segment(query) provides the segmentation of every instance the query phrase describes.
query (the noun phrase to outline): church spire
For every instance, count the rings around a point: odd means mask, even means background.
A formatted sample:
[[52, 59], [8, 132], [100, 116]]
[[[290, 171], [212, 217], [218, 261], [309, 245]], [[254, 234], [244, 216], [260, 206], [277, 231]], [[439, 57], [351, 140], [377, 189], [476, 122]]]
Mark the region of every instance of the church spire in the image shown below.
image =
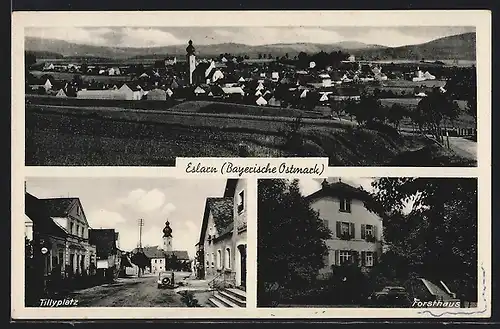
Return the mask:
[[189, 40], [188, 45], [186, 49], [187, 54], [188, 56], [190, 55], [194, 55], [195, 51], [195, 48], [194, 48], [192, 40]]

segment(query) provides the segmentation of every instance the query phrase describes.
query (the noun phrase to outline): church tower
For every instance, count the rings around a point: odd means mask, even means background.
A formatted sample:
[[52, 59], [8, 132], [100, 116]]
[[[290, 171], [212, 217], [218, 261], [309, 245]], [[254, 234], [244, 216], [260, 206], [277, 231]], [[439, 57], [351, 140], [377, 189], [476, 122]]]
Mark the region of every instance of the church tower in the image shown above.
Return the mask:
[[188, 73], [188, 79], [189, 85], [193, 85], [193, 73], [196, 67], [196, 63], [195, 50], [192, 40], [189, 40], [189, 43], [186, 49], [187, 55], [186, 53], [187, 58], [188, 68], [187, 75]]
[[173, 250], [172, 243], [172, 238], [173, 240], [172, 233], [172, 229], [171, 229], [169, 221], [168, 220], [165, 224], [165, 228], [163, 230], [163, 250], [167, 252], [171, 252]]

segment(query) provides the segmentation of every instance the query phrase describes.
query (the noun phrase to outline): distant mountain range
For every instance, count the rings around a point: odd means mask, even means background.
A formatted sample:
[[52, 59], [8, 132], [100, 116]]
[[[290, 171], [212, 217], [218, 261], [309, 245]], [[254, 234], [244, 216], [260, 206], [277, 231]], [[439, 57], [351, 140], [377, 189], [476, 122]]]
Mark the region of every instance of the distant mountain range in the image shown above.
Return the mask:
[[[247, 55], [255, 59], [259, 54], [266, 55], [270, 54], [274, 57], [288, 54], [290, 58], [301, 52], [312, 54], [322, 51], [329, 52], [341, 50], [365, 59], [431, 59], [435, 60], [442, 59], [475, 60], [476, 46], [476, 40], [475, 33], [467, 33], [441, 38], [422, 44], [397, 47], [388, 47], [351, 41], [328, 44], [304, 43], [260, 45], [256, 46], [234, 43], [227, 43], [208, 45], [195, 45], [197, 54], [202, 57], [216, 56], [222, 53], [229, 53], [235, 55]], [[159, 47], [141, 48], [112, 47], [88, 45], [72, 43], [60, 40], [25, 37], [25, 50], [34, 53], [37, 58], [62, 58], [69, 57], [81, 58], [85, 57], [115, 59], [142, 58], [159, 59], [169, 56], [184, 56], [186, 45], [178, 45]]]

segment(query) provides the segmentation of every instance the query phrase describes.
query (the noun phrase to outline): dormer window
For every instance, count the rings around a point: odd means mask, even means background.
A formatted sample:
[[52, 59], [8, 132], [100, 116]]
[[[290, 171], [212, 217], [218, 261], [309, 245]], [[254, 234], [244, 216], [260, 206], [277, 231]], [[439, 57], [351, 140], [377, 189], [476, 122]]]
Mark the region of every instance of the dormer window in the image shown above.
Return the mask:
[[339, 211], [341, 212], [345, 212], [350, 213], [351, 211], [351, 200], [346, 198], [340, 198], [340, 206]]

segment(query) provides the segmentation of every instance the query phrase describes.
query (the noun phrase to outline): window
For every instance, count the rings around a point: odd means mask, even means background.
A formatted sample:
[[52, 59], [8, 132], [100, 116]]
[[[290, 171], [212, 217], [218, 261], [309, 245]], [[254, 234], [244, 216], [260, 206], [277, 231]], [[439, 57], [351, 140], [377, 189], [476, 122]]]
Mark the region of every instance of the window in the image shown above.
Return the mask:
[[226, 253], [225, 257], [226, 263], [226, 268], [230, 269], [231, 267], [231, 255], [230, 248], [226, 248]]
[[340, 251], [339, 255], [339, 259], [340, 265], [346, 264], [350, 263], [351, 259], [351, 252], [349, 251]]
[[74, 223], [72, 222], [70, 222], [69, 233], [72, 234], [73, 234], [74, 227]]
[[374, 257], [373, 252], [365, 252], [365, 266], [366, 266], [370, 267], [374, 265]]
[[349, 235], [349, 230], [350, 226], [349, 223], [343, 222], [341, 224], [341, 233], [342, 235], [346, 234], [344, 235]]
[[373, 237], [373, 226], [371, 225], [365, 225], [365, 236], [368, 237]]
[[74, 233], [78, 236], [80, 233], [80, 227], [77, 223], [76, 228], [76, 232]]
[[222, 268], [222, 255], [221, 250], [217, 250], [217, 266], [218, 268]]
[[243, 211], [244, 207], [244, 191], [241, 191], [238, 196], [238, 203], [237, 207], [238, 209], [238, 213], [241, 213]]
[[212, 253], [211, 258], [211, 264], [212, 268], [215, 267], [215, 253]]
[[351, 211], [351, 201], [350, 199], [342, 198], [340, 200], [340, 206], [339, 211], [344, 212], [346, 212], [350, 213]]
[[349, 240], [355, 238], [355, 227], [354, 223], [337, 221], [336, 232], [336, 237], [345, 240]]
[[156, 260], [155, 258], [154, 263], [157, 264], [157, 259]]

